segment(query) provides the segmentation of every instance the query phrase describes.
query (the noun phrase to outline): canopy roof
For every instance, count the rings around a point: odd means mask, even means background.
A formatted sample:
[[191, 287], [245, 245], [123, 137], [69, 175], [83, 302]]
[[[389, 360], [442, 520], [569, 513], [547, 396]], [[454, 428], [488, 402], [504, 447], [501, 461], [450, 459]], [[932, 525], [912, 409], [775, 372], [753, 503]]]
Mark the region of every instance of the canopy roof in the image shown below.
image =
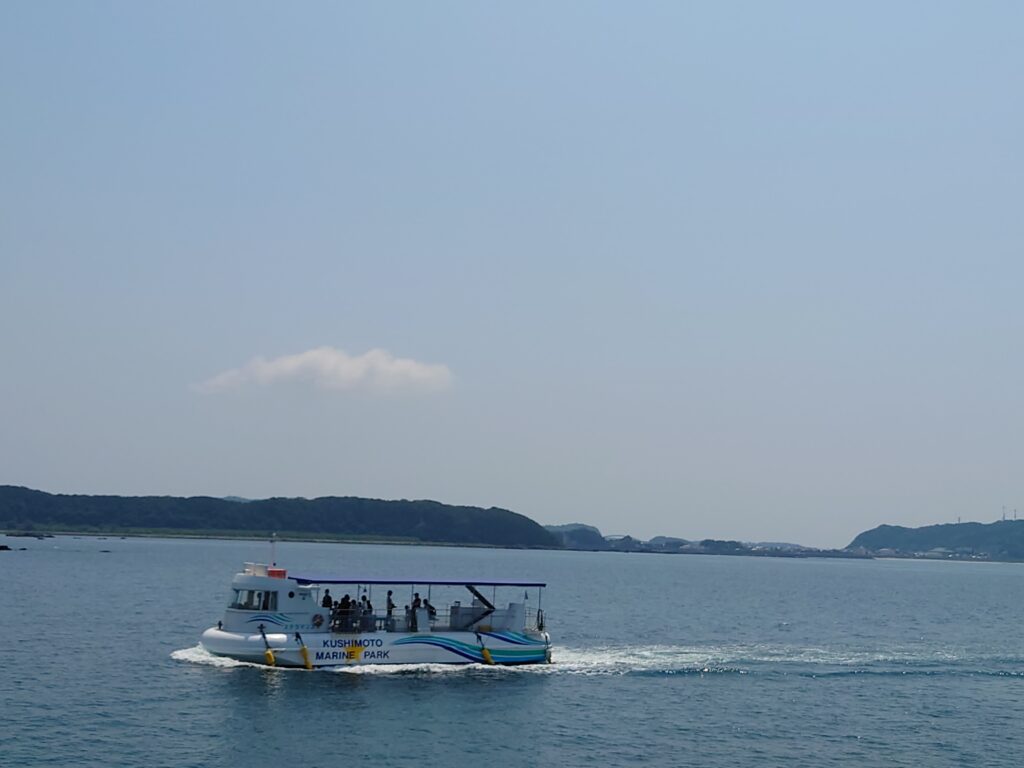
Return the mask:
[[352, 578], [341, 578], [332, 576], [304, 575], [289, 574], [289, 578], [302, 585], [315, 584], [390, 585], [395, 586], [407, 585], [412, 586], [481, 586], [504, 587], [547, 587], [546, 583], [509, 581], [453, 580], [436, 580], [426, 579], [410, 580], [406, 579]]

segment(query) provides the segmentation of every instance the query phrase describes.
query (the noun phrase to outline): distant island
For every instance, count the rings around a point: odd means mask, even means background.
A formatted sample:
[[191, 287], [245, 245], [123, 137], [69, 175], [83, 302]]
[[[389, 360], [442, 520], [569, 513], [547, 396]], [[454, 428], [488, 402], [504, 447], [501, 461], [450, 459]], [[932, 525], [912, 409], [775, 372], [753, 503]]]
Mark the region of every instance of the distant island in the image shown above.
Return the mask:
[[17, 486], [0, 486], [0, 527], [13, 534], [57, 532], [223, 536], [270, 536], [273, 532], [284, 538], [299, 538], [451, 544], [527, 548], [560, 548], [560, 541], [531, 518], [505, 509], [447, 505], [434, 501], [396, 501], [349, 497], [244, 499], [232, 498], [152, 496], [136, 497], [52, 494]]
[[742, 542], [734, 540], [705, 539], [692, 541], [681, 538], [666, 536], [656, 536], [648, 540], [641, 540], [628, 535], [614, 536], [605, 536], [594, 526], [578, 523], [544, 527], [559, 538], [562, 546], [570, 550], [671, 554], [804, 558], [810, 557], [825, 558], [868, 558], [870, 554], [848, 550], [821, 549], [780, 542]]
[[593, 526], [578, 523], [558, 526], [546, 526], [547, 530], [559, 538], [563, 547], [576, 550], [759, 556], [763, 557], [906, 558], [913, 559], [1024, 562], [1024, 520], [1003, 520], [987, 524], [975, 522], [934, 525], [916, 528], [882, 525], [858, 535], [847, 547], [840, 549], [819, 549], [781, 542], [743, 542], [732, 540], [705, 539], [692, 541], [674, 537], [658, 536], [646, 541], [627, 536], [606, 536]]
[[893, 557], [956, 560], [1024, 561], [1024, 520], [1003, 520], [986, 524], [975, 522], [943, 524], [912, 528], [888, 525], [882, 525], [858, 535], [848, 546], [846, 550], [878, 557]]

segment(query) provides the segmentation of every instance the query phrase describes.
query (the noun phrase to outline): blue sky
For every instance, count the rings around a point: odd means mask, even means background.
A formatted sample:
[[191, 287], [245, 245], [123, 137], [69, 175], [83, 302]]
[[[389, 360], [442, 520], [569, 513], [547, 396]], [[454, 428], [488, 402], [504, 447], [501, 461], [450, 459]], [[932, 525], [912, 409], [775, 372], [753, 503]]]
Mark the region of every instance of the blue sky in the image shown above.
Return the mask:
[[505, 506], [547, 523], [589, 521], [608, 533], [785, 540], [840, 547], [867, 526], [997, 518], [1003, 505], [1021, 508], [1022, 328], [1024, 13], [1017, 3], [677, 3], [355, 4], [10, 2], [0, 12], [0, 481], [60, 492], [268, 496], [362, 495]]

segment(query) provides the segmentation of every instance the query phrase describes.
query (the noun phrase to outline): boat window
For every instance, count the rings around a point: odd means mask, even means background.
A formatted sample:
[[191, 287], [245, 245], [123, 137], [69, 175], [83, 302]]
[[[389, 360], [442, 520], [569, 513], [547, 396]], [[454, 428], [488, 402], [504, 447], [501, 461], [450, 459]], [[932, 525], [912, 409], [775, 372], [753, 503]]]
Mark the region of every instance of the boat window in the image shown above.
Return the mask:
[[[234, 609], [249, 610], [276, 610], [276, 592], [272, 593], [267, 593], [255, 590], [237, 590], [233, 590], [234, 594], [232, 602], [229, 607]], [[271, 602], [270, 594], [272, 597], [273, 608], [266, 608], [265, 605]]]
[[277, 598], [278, 594], [276, 591], [262, 592], [262, 600], [261, 609], [268, 611], [277, 611]]

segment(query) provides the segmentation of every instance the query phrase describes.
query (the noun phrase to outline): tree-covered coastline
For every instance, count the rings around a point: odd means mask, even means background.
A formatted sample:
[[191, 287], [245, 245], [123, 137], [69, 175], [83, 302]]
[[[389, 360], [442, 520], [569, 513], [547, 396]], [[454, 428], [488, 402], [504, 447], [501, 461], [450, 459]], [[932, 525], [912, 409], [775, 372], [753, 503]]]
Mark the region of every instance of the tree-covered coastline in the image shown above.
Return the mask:
[[1024, 561], [1024, 521], [1005, 520], [987, 524], [972, 522], [909, 528], [885, 524], [860, 534], [844, 549], [820, 549], [785, 543], [695, 540], [658, 536], [646, 541], [627, 536], [604, 536], [596, 527], [580, 523], [543, 526], [523, 515], [506, 509], [450, 505], [428, 500], [389, 500], [349, 497], [243, 499], [239, 498], [54, 494], [18, 486], [0, 485], [0, 531], [15, 534], [76, 533], [107, 535], [129, 535], [262, 538], [275, 533], [282, 539], [560, 549], [633, 553], [687, 554], [783, 557], [895, 557], [964, 560]]
[[381, 500], [353, 497], [283, 498], [243, 501], [206, 497], [145, 496], [141, 497], [53, 494], [17, 486], [0, 486], [0, 527], [12, 532], [31, 531], [57, 531], [97, 533], [190, 533], [198, 535], [268, 535], [273, 532], [295, 538], [314, 538], [395, 541], [507, 547], [559, 548], [559, 541], [531, 518], [505, 509], [447, 505], [434, 501]]

